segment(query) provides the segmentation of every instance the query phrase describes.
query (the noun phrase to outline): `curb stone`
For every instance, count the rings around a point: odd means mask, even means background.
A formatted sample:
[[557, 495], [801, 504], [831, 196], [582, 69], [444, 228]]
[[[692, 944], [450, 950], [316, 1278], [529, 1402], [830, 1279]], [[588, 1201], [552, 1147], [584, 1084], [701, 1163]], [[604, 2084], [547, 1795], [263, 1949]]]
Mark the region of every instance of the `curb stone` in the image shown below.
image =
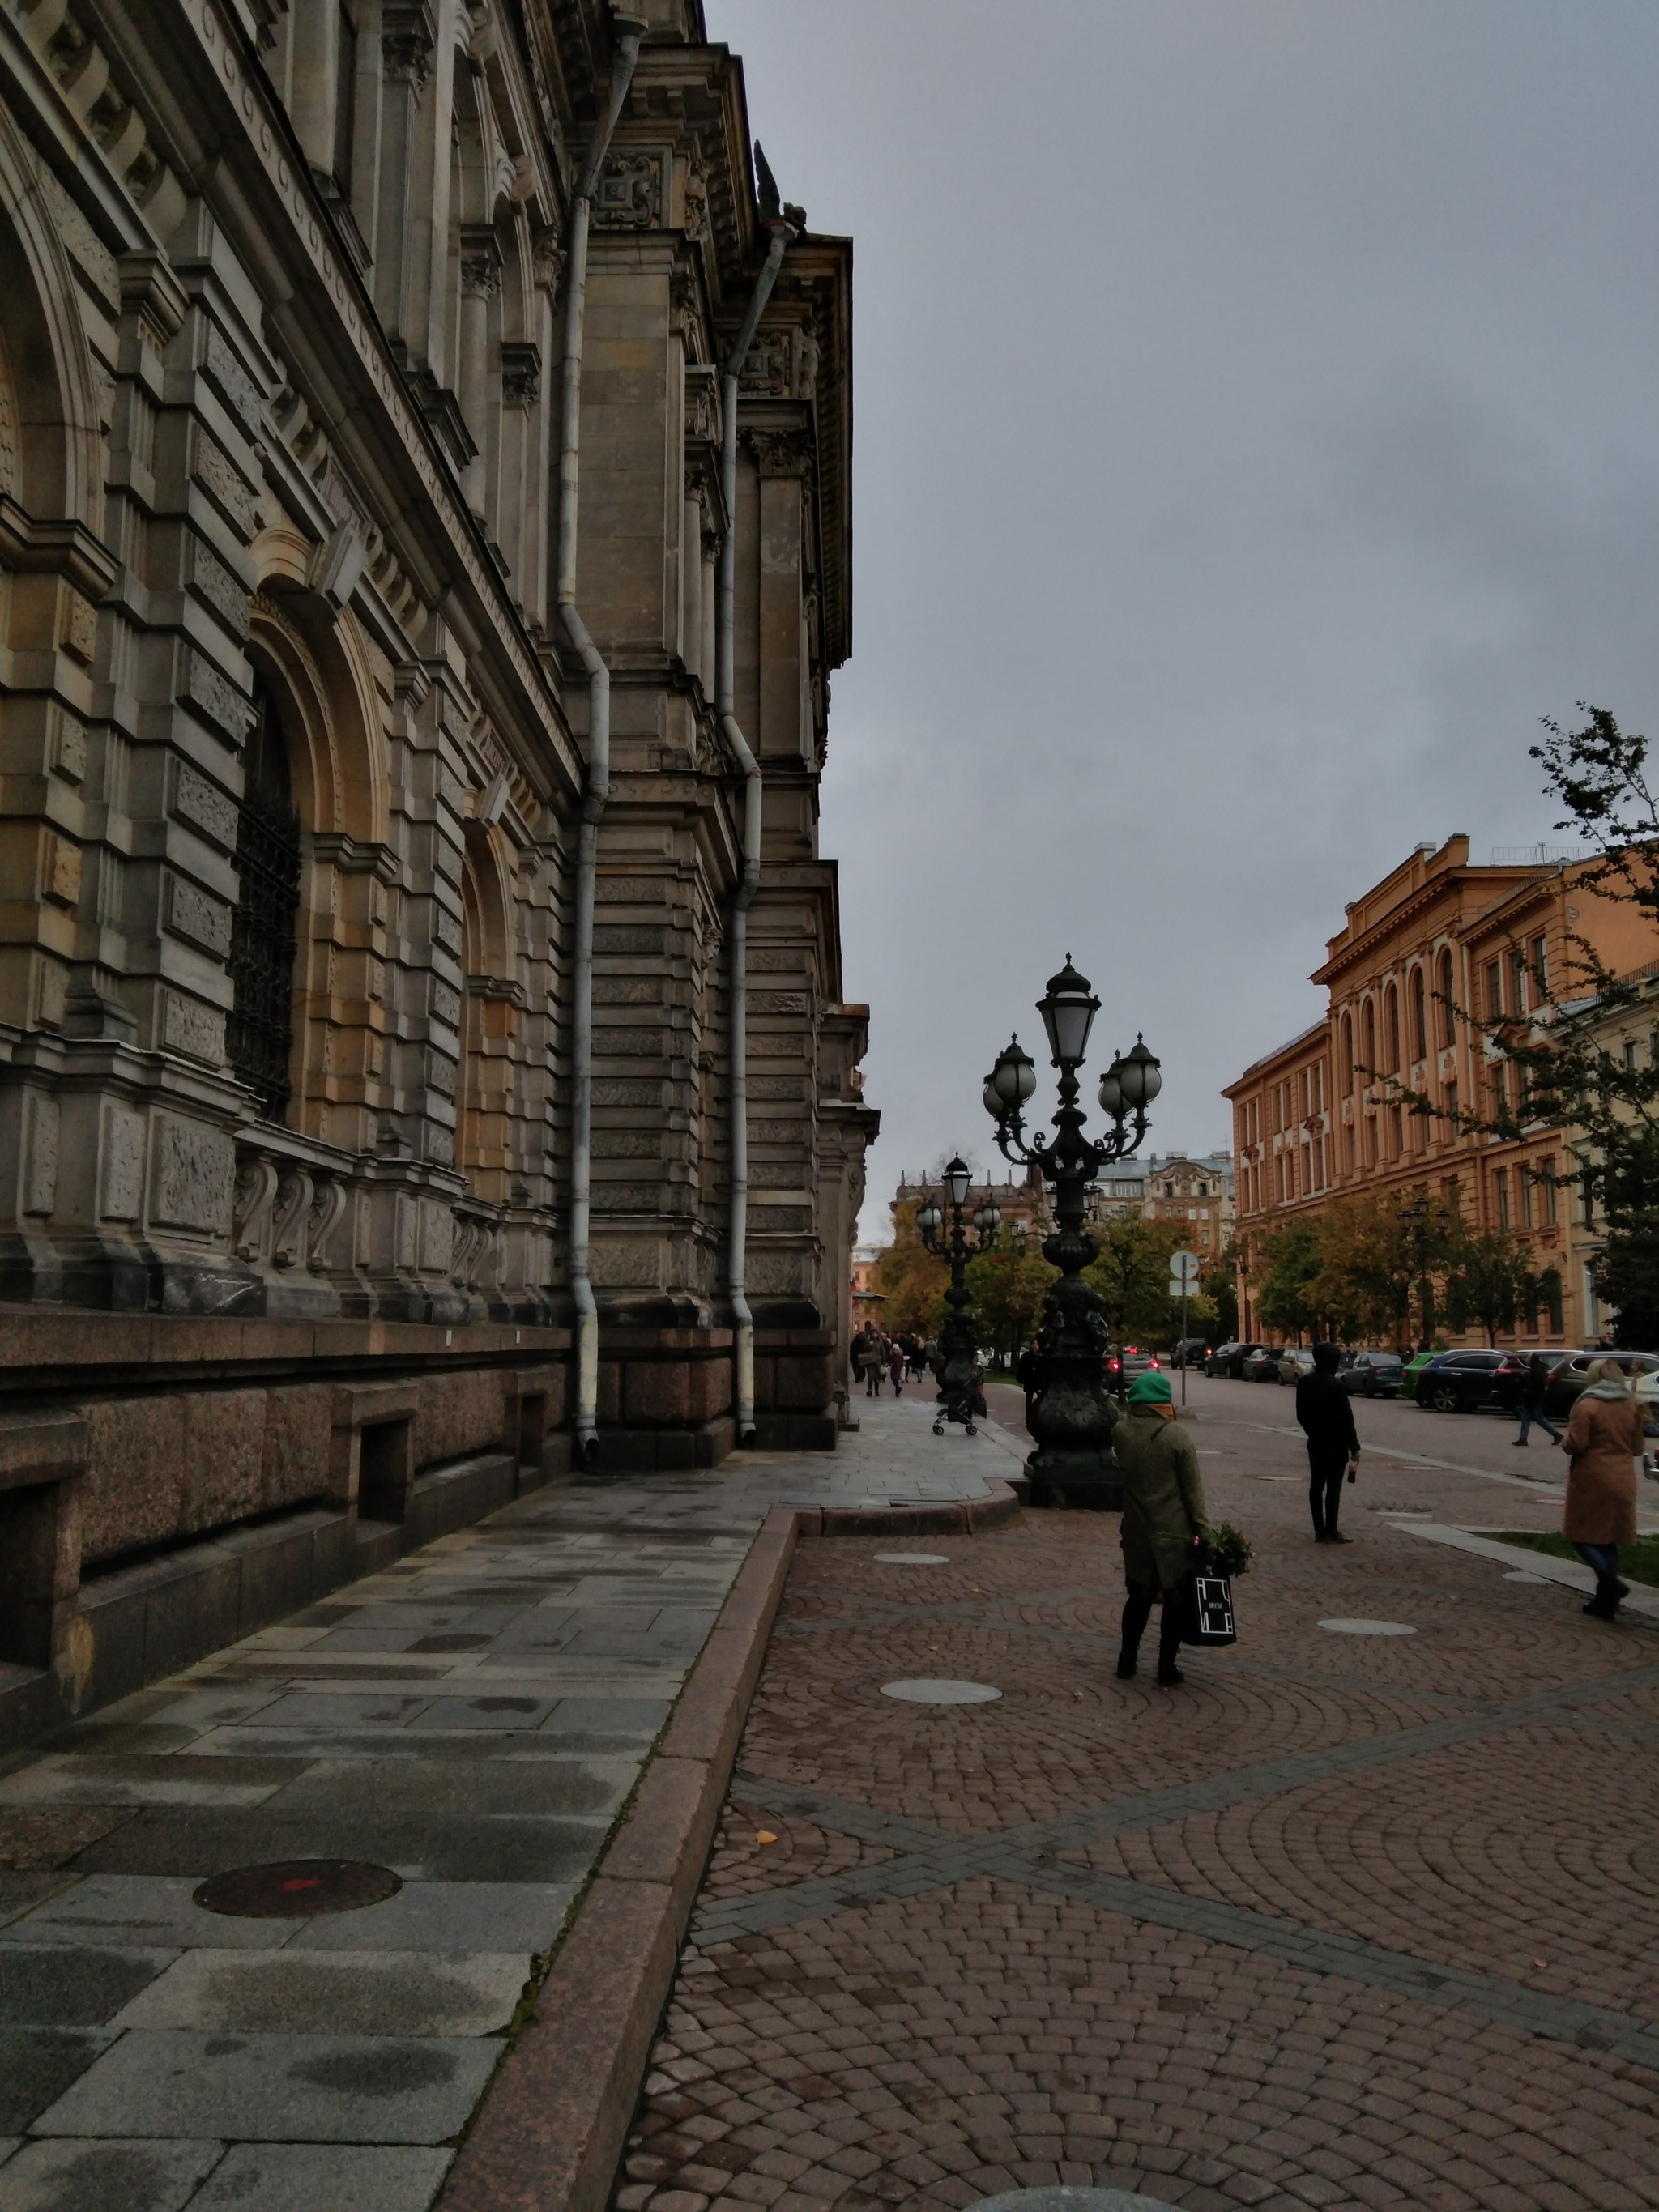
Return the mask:
[[999, 1483], [983, 1499], [949, 1504], [879, 1509], [773, 1508], [746, 1557], [623, 1823], [603, 1856], [537, 1998], [532, 2023], [508, 2050], [447, 2176], [436, 2212], [605, 2212], [708, 1853], [796, 1544], [801, 1537], [976, 1533], [1017, 1522], [1021, 1509], [1015, 1492]]

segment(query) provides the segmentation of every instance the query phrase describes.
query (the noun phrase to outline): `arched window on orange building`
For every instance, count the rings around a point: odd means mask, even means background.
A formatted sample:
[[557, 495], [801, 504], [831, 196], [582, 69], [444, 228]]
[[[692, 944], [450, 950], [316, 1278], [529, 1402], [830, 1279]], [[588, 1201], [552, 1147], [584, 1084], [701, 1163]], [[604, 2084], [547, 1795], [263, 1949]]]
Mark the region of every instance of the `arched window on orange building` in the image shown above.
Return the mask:
[[1440, 1036], [1443, 1047], [1450, 1047], [1455, 1041], [1454, 969], [1452, 954], [1449, 949], [1442, 951], [1439, 963]]
[[1401, 1039], [1398, 991], [1391, 983], [1388, 988], [1385, 998], [1385, 1016], [1388, 1053], [1388, 1072], [1397, 1074], [1401, 1065]]
[[1421, 965], [1413, 968], [1411, 978], [1412, 1021], [1412, 1048], [1413, 1059], [1419, 1061], [1426, 1058], [1428, 1051], [1425, 974]]

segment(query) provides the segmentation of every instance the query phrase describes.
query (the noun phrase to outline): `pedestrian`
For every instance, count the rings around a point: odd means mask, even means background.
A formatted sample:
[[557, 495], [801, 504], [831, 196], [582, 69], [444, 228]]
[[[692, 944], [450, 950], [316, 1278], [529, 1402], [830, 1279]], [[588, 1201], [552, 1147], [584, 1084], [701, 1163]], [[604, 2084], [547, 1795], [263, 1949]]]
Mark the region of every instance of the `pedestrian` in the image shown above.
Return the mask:
[[1168, 1376], [1150, 1370], [1135, 1378], [1129, 1389], [1126, 1412], [1111, 1431], [1125, 1492], [1120, 1535], [1127, 1589], [1116, 1674], [1120, 1680], [1134, 1678], [1140, 1641], [1155, 1601], [1162, 1601], [1157, 1680], [1160, 1686], [1176, 1686], [1185, 1679], [1176, 1661], [1182, 1635], [1184, 1585], [1208, 1534], [1207, 1512], [1194, 1442], [1176, 1417]]
[[1535, 1351], [1529, 1358], [1522, 1382], [1519, 1395], [1520, 1432], [1512, 1442], [1516, 1447], [1528, 1445], [1529, 1427], [1535, 1423], [1547, 1432], [1554, 1443], [1560, 1444], [1562, 1433], [1546, 1415], [1545, 1402], [1549, 1371], [1541, 1355]]
[[1314, 1370], [1300, 1376], [1296, 1387], [1296, 1416], [1306, 1437], [1310, 1475], [1310, 1503], [1316, 1541], [1345, 1544], [1352, 1540], [1340, 1532], [1338, 1520], [1344, 1476], [1356, 1468], [1360, 1450], [1352, 1400], [1337, 1379], [1341, 1353], [1337, 1344], [1316, 1343], [1313, 1348]]
[[1622, 1368], [1615, 1359], [1599, 1359], [1587, 1368], [1587, 1385], [1576, 1401], [1561, 1444], [1570, 1456], [1563, 1533], [1595, 1571], [1597, 1589], [1583, 1611], [1594, 1617], [1611, 1622], [1629, 1588], [1619, 1577], [1619, 1546], [1636, 1540], [1636, 1457], [1643, 1452], [1644, 1420]]
[[901, 1395], [905, 1375], [906, 1358], [902, 1344], [896, 1340], [891, 1342], [889, 1348], [888, 1367], [895, 1397]]
[[938, 1340], [930, 1335], [923, 1344], [923, 1364], [927, 1372], [937, 1378], [941, 1373], [942, 1364]]

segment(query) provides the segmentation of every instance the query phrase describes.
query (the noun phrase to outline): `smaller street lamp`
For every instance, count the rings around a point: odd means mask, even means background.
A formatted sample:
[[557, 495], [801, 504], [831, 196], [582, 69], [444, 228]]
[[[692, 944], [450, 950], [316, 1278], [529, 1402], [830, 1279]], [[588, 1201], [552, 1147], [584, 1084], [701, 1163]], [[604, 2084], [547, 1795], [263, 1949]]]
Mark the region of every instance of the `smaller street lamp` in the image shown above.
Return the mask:
[[971, 1171], [958, 1154], [945, 1166], [941, 1181], [951, 1209], [951, 1228], [948, 1241], [940, 1237], [945, 1217], [929, 1193], [915, 1218], [926, 1249], [949, 1258], [951, 1280], [944, 1296], [949, 1310], [940, 1337], [939, 1402], [942, 1409], [934, 1418], [934, 1434], [942, 1436], [946, 1419], [962, 1424], [969, 1436], [976, 1434], [973, 1416], [978, 1389], [977, 1337], [967, 1310], [971, 1299], [964, 1281], [967, 1261], [975, 1252], [991, 1249], [996, 1243], [1001, 1216], [988, 1194], [972, 1216], [978, 1242], [971, 1247], [965, 1239], [963, 1218], [971, 1188]]

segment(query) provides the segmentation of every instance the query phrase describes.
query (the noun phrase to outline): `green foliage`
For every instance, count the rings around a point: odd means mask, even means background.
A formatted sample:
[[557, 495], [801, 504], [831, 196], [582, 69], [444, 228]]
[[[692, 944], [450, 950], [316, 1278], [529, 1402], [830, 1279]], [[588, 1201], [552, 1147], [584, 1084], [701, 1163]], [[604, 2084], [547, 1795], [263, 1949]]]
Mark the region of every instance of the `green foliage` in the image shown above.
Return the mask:
[[1443, 1279], [1455, 1267], [1465, 1232], [1455, 1208], [1425, 1204], [1420, 1215], [1391, 1194], [1363, 1192], [1336, 1198], [1319, 1218], [1320, 1270], [1304, 1289], [1308, 1306], [1334, 1337], [1348, 1342], [1407, 1340], [1411, 1336], [1411, 1310], [1423, 1279]]
[[1215, 1315], [1213, 1342], [1237, 1340], [1238, 1312], [1236, 1249], [1231, 1240], [1203, 1279], [1206, 1294], [1213, 1303]]
[[1472, 1316], [1481, 1322], [1492, 1346], [1499, 1329], [1512, 1330], [1520, 1315], [1535, 1311], [1540, 1303], [1536, 1282], [1528, 1267], [1528, 1248], [1514, 1237], [1501, 1234], [1466, 1234], [1461, 1241], [1455, 1271], [1447, 1281], [1449, 1299], [1454, 1318]]
[[1211, 1531], [1206, 1554], [1206, 1563], [1208, 1571], [1236, 1579], [1247, 1574], [1254, 1557], [1254, 1548], [1249, 1540], [1232, 1523], [1223, 1522]]
[[927, 1251], [915, 1228], [916, 1205], [910, 1203], [893, 1206], [894, 1241], [884, 1250], [876, 1269], [876, 1285], [885, 1300], [880, 1310], [880, 1326], [890, 1335], [912, 1333], [926, 1337], [938, 1334], [945, 1316], [943, 1292], [949, 1284], [949, 1267], [944, 1260]]
[[1313, 1330], [1320, 1312], [1310, 1295], [1323, 1266], [1323, 1251], [1318, 1224], [1312, 1220], [1291, 1223], [1263, 1241], [1261, 1255], [1264, 1272], [1255, 1308], [1262, 1324], [1289, 1336]]
[[973, 1302], [970, 1309], [983, 1344], [1009, 1365], [1037, 1330], [1048, 1288], [1058, 1279], [1059, 1271], [1044, 1260], [1034, 1242], [1021, 1249], [1005, 1237], [994, 1250], [975, 1255], [968, 1265], [965, 1280]]
[[1171, 1254], [1183, 1247], [1183, 1225], [1128, 1218], [1106, 1222], [1091, 1231], [1100, 1247], [1099, 1257], [1084, 1271], [1084, 1277], [1103, 1297], [1108, 1333], [1115, 1346], [1132, 1342], [1160, 1346], [1169, 1343], [1179, 1325], [1180, 1305], [1169, 1296], [1169, 1262]]

